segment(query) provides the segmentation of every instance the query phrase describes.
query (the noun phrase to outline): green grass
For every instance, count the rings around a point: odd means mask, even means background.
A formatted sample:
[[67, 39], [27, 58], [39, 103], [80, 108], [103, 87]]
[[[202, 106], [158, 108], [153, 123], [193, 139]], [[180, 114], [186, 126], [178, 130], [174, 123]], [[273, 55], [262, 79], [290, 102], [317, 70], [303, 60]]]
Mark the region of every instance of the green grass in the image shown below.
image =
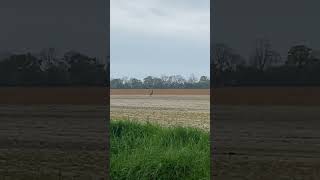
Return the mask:
[[201, 130], [191, 128], [175, 127], [160, 127], [160, 126], [148, 123], [143, 124], [141, 123], [126, 121], [111, 121], [110, 133], [111, 143], [111, 179], [116, 180], [150, 180], [154, 179], [169, 180], [175, 180], [179, 179], [188, 180], [205, 180], [210, 179], [210, 152], [209, 133]]

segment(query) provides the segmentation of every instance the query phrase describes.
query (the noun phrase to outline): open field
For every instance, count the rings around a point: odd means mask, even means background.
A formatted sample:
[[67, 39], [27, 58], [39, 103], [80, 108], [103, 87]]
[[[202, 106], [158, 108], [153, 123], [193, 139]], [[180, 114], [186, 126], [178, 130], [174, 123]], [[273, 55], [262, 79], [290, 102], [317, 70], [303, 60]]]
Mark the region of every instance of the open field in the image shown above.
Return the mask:
[[58, 104], [89, 105], [107, 105], [109, 92], [108, 88], [102, 87], [0, 87], [0, 104], [4, 104], [6, 105], [10, 104], [15, 105], [19, 104], [22, 105], [29, 105], [27, 104], [34, 105]]
[[212, 123], [212, 131], [214, 151], [212, 155], [215, 163], [213, 170], [216, 179], [263, 179], [320, 179], [320, 133], [319, 129], [320, 125], [320, 106], [237, 106], [217, 105], [213, 107], [214, 113], [214, 120]]
[[111, 119], [125, 119], [143, 121], [147, 121], [167, 126], [186, 126], [199, 128], [209, 130], [209, 121], [210, 123], [209, 115], [209, 95], [155, 95], [151, 97], [143, 95], [111, 95]]
[[[214, 159], [212, 172], [215, 179], [227, 180], [232, 179], [320, 179], [320, 136], [318, 128], [320, 127], [320, 99], [319, 88], [251, 88], [222, 88], [213, 90], [213, 104], [211, 104], [213, 112], [212, 131], [214, 151], [212, 155]], [[170, 91], [167, 90], [160, 95], [155, 93], [151, 98], [147, 94], [147, 90], [132, 91], [126, 95], [126, 90], [121, 90], [119, 94], [115, 93], [111, 96], [111, 116], [115, 118], [150, 121], [166, 125], [179, 125], [196, 127], [209, 130], [208, 122], [209, 116], [209, 96], [189, 93], [189, 95], [170, 95]]]
[[320, 133], [319, 129], [320, 125], [320, 87], [233, 87], [231, 88], [219, 88], [212, 91], [214, 95], [211, 104], [213, 112], [213, 119], [211, 122], [211, 134], [213, 141], [213, 150], [212, 154], [213, 160], [212, 174], [217, 180], [240, 179], [259, 179], [263, 180], [276, 179], [309, 179], [316, 180], [320, 179]]
[[[120, 120], [120, 123], [114, 121], [111, 134], [111, 176], [120, 179], [125, 179], [122, 177], [128, 177], [128, 179], [160, 179], [210, 179], [210, 166], [209, 123], [209, 90], [187, 90], [179, 89], [173, 90], [161, 89], [155, 89], [153, 96], [148, 96], [148, 90], [111, 90], [111, 120]], [[123, 133], [119, 136], [117, 132], [119, 128]], [[191, 126], [198, 129], [189, 129]], [[149, 122], [143, 126], [143, 122]]]
[[219, 88], [211, 89], [211, 93], [213, 94], [212, 103], [215, 105], [267, 105], [273, 106], [274, 105], [283, 105], [314, 106], [320, 106], [320, 87], [228, 87], [224, 88]]
[[[64, 96], [67, 94], [71, 95], [70, 89], [64, 92], [62, 88], [57, 91], [46, 89], [42, 92], [43, 88], [31, 88], [26, 91], [16, 90], [11, 92], [0, 88], [0, 103], [0, 179], [4, 179], [8, 180], [13, 179], [46, 179], [50, 180], [65, 179], [77, 179], [81, 180], [106, 179], [107, 169], [107, 121], [106, 117], [107, 107], [101, 103], [98, 98], [94, 98], [86, 102], [91, 96], [77, 99], [76, 98], [79, 92], [74, 93], [72, 97]], [[79, 93], [91, 95], [92, 91], [88, 89]], [[44, 98], [49, 94], [55, 94], [53, 97]], [[19, 94], [16, 96], [6, 96], [9, 94]], [[29, 95], [24, 98], [23, 95]]]
[[59, 179], [61, 176], [64, 179], [92, 179], [105, 178], [106, 174], [107, 156], [106, 146], [107, 142], [105, 110], [105, 106], [71, 105], [40, 105], [42, 106], [0, 105], [0, 114], [1, 118], [0, 123], [0, 178], [6, 177], [9, 179]]
[[[213, 137], [214, 151], [212, 155], [214, 158], [213, 175], [217, 179], [319, 179], [320, 165], [320, 136], [318, 128], [320, 127], [320, 89], [315, 87], [303, 88], [291, 88], [287, 87], [271, 88], [247, 88], [219, 88], [212, 91], [214, 97], [211, 106], [214, 113], [211, 132]], [[102, 148], [106, 141], [100, 138], [106, 133], [105, 124], [106, 94], [108, 94], [106, 89], [90, 89], [60, 88], [54, 89], [44, 88], [0, 88], [0, 167], [0, 171], [6, 174], [11, 174], [16, 170], [23, 170], [29, 167], [35, 167], [31, 172], [38, 173], [40, 168], [42, 173], [58, 174], [61, 165], [71, 175], [87, 170], [91, 174], [100, 174], [106, 169], [102, 169], [106, 155]], [[209, 132], [209, 90], [194, 91], [190, 90], [156, 90], [153, 96], [149, 98], [147, 90], [111, 90], [111, 118], [116, 119], [124, 119], [153, 122], [168, 126], [189, 126], [203, 129]], [[182, 96], [179, 92], [183, 92]]]
[[[210, 90], [208, 89], [153, 89], [154, 91], [154, 95], [210, 95]], [[113, 95], [148, 95], [149, 90], [147, 89], [111, 89], [110, 94]]]

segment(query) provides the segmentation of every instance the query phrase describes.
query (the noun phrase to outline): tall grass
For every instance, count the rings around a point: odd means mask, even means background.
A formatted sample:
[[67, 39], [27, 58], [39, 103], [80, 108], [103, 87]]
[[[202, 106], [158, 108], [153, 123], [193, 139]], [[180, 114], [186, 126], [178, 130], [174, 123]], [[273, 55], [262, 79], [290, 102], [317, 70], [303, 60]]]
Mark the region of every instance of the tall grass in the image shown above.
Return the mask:
[[110, 131], [111, 145], [111, 167], [110, 171], [111, 179], [116, 180], [153, 180], [151, 179], [176, 180], [180, 179], [189, 180], [193, 179], [198, 180], [210, 179], [210, 157], [209, 134], [198, 129], [175, 127], [166, 128], [155, 125], [149, 123], [143, 124], [127, 121], [111, 121]]

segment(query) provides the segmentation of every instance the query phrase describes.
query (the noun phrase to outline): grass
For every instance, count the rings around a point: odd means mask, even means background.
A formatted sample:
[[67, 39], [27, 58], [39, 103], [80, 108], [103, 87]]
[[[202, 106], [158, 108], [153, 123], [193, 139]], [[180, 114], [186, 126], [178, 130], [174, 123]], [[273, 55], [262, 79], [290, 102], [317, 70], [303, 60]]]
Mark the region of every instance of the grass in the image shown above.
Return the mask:
[[111, 121], [110, 131], [111, 145], [111, 162], [110, 175], [113, 180], [134, 180], [138, 179], [141, 180], [164, 179], [176, 180], [180, 179], [187, 180], [199, 180], [210, 179], [210, 156], [209, 133], [204, 131], [192, 128], [174, 127], [161, 127], [161, 126], [148, 123], [142, 123], [127, 121]]

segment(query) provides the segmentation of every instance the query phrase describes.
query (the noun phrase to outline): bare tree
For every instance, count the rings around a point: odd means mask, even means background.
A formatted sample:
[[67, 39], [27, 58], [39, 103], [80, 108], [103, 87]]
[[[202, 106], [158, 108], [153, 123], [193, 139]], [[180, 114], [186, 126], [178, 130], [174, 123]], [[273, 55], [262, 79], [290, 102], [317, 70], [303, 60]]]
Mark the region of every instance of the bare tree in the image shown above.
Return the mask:
[[212, 61], [210, 65], [212, 67], [210, 67], [213, 72], [213, 76], [215, 85], [223, 85], [224, 81], [224, 76], [227, 72], [231, 72], [236, 70], [238, 66], [238, 65], [243, 64], [245, 63], [244, 59], [231, 48], [226, 45], [222, 43], [217, 43], [219, 44], [215, 44], [211, 50], [212, 50]]
[[164, 75], [160, 75], [162, 76], [160, 77], [163, 85], [165, 86], [163, 87], [167, 87], [165, 88], [169, 87], [170, 83], [169, 82], [169, 76]]
[[192, 84], [197, 82], [198, 81], [195, 75], [193, 74], [191, 74], [188, 80], [189, 81], [187, 82]]
[[213, 62], [214, 70], [222, 72], [227, 70], [231, 70], [233, 67], [234, 62], [235, 64], [235, 54], [233, 50], [234, 49], [232, 49], [226, 45], [221, 43], [214, 45], [212, 50], [213, 52]]
[[54, 48], [44, 48], [46, 49], [42, 49], [40, 53], [41, 65], [43, 69], [47, 69], [48, 68], [52, 65], [57, 65], [54, 63], [58, 63], [56, 62], [57, 58], [57, 54], [58, 54], [56, 49]]
[[274, 50], [272, 48], [271, 44], [269, 40], [264, 38], [261, 38], [256, 40], [256, 44], [255, 48], [251, 57], [251, 65], [252, 65], [258, 69], [259, 71], [263, 71], [269, 66], [275, 64], [279, 62], [281, 58], [280, 54]]

